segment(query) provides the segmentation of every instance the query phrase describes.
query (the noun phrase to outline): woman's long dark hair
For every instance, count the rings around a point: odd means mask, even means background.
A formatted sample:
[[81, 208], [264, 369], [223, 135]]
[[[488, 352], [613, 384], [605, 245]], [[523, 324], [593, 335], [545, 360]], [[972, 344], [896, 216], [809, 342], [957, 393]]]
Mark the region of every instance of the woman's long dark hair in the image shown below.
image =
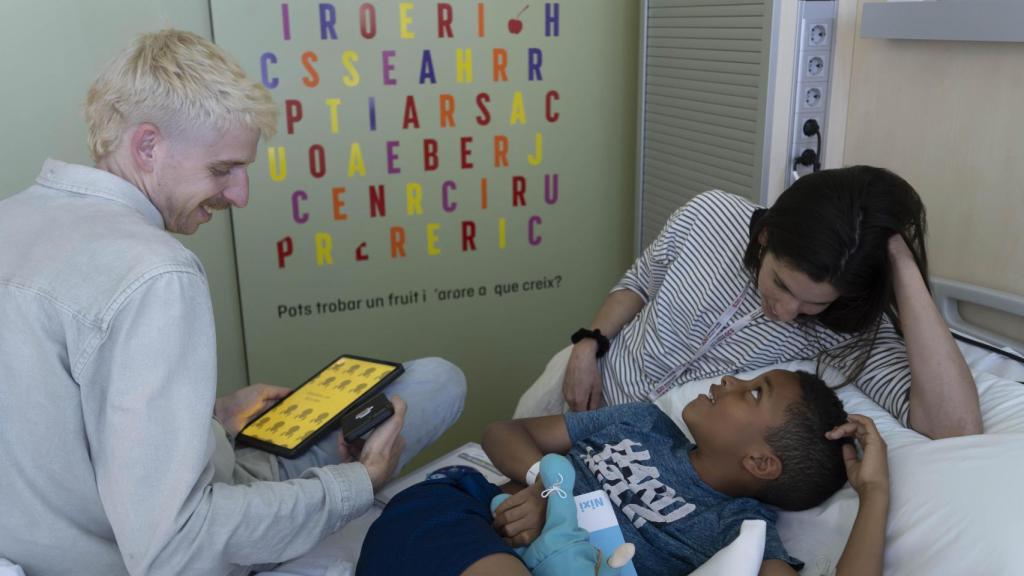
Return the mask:
[[[818, 282], [829, 282], [841, 296], [813, 319], [835, 332], [856, 335], [849, 345], [859, 351], [853, 374], [846, 374], [852, 380], [858, 376], [876, 339], [879, 325], [884, 315], [900, 330], [888, 248], [889, 237], [902, 234], [927, 284], [926, 223], [925, 208], [918, 194], [904, 179], [885, 169], [867, 166], [855, 166], [812, 173], [799, 179], [783, 193], [770, 209], [755, 215], [751, 222], [749, 241], [744, 257], [744, 266], [757, 278], [764, 250]], [[763, 251], [760, 239], [763, 231], [767, 238]]]

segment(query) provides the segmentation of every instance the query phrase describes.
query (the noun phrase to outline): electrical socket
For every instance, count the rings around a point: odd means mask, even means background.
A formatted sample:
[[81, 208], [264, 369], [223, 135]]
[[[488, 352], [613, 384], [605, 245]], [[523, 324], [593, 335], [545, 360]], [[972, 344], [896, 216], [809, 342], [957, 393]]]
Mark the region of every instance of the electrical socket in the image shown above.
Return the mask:
[[808, 82], [828, 82], [830, 75], [830, 55], [828, 51], [816, 52], [808, 51], [803, 54], [800, 63], [799, 77], [801, 85]]
[[831, 22], [826, 20], [805, 20], [803, 31], [802, 30], [804, 48], [811, 49], [830, 48], [832, 44], [832, 35]]
[[798, 91], [796, 95], [798, 112], [824, 110], [826, 99], [828, 95], [827, 88], [828, 84], [824, 82], [819, 83], [804, 83], [799, 86]]

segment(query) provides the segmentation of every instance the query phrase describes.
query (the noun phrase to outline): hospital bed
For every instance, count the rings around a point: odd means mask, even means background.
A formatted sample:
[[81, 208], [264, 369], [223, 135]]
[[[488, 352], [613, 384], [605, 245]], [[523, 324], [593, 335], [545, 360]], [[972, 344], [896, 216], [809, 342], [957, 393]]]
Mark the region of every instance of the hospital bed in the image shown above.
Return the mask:
[[[887, 533], [885, 572], [894, 575], [984, 574], [988, 576], [1024, 574], [1024, 492], [1018, 486], [1024, 474], [1024, 343], [974, 326], [963, 319], [958, 309], [961, 303], [977, 304], [1024, 320], [1024, 296], [1016, 296], [943, 279], [933, 279], [933, 291], [937, 306], [953, 330], [978, 387], [985, 429], [985, 435], [932, 441], [900, 425], [892, 416], [852, 386], [837, 391], [848, 411], [872, 416], [888, 445], [891, 483], [891, 501]], [[831, 576], [857, 513], [857, 495], [848, 485], [819, 507], [801, 512], [780, 512], [778, 530], [790, 553], [806, 562], [803, 576]], [[368, 528], [381, 513], [376, 505], [366, 515], [352, 522], [301, 557], [284, 564], [261, 576], [346, 576], [354, 573], [355, 563]], [[706, 391], [716, 379], [685, 384], [664, 396], [656, 403], [687, 433], [679, 417], [684, 405]], [[811, 360], [783, 363], [780, 368], [814, 370]]]
[[[1024, 319], [1024, 296], [1012, 295], [936, 277], [933, 281], [934, 300], [954, 333], [978, 386], [986, 434], [979, 436], [932, 441], [900, 425], [892, 416], [852, 386], [837, 391], [848, 411], [872, 416], [889, 447], [891, 502], [887, 533], [885, 573], [896, 575], [976, 574], [1005, 575], [1024, 573], [1024, 493], [1017, 485], [1024, 474], [1024, 342], [1004, 337], [968, 323], [960, 314], [960, 304], [969, 303], [990, 308], [1012, 317]], [[802, 576], [832, 575], [856, 515], [857, 495], [848, 485], [820, 507], [801, 512], [780, 512], [778, 530], [790, 553], [806, 562]], [[306, 555], [264, 576], [340, 576], [354, 572], [354, 562], [368, 527], [381, 512], [376, 507], [362, 518], [348, 525]], [[679, 417], [684, 405], [709, 388], [716, 379], [686, 384], [663, 397], [656, 403], [686, 431]], [[786, 362], [780, 368], [814, 370], [813, 361]], [[826, 381], [838, 376], [826, 374]]]

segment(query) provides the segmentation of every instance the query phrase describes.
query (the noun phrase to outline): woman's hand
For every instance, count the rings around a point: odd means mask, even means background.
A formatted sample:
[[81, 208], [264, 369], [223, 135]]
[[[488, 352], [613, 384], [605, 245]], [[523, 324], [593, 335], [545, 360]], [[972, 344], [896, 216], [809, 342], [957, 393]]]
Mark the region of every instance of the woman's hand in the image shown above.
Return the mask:
[[563, 384], [563, 395], [571, 410], [576, 411], [588, 411], [597, 409], [604, 405], [603, 392], [603, 385], [596, 356], [597, 342], [589, 338], [580, 341], [573, 347], [567, 367]]
[[888, 241], [888, 251], [890, 259], [890, 265], [894, 268], [908, 263], [916, 268], [917, 266], [914, 256], [905, 240], [901, 234], [893, 234]]
[[826, 433], [827, 439], [836, 440], [846, 437], [856, 438], [863, 450], [862, 458], [858, 460], [855, 447], [851, 444], [845, 444], [842, 448], [849, 482], [862, 498], [871, 495], [884, 495], [888, 499], [889, 477], [887, 457], [887, 447], [872, 420], [864, 415], [851, 414], [847, 423], [841, 425]]
[[255, 417], [271, 406], [275, 402], [290, 393], [289, 389], [260, 383], [242, 388], [226, 396], [217, 399], [214, 408], [214, 416], [229, 435], [234, 437]]
[[505, 542], [510, 546], [515, 547], [526, 546], [533, 542], [541, 533], [546, 519], [547, 502], [541, 495], [543, 485], [538, 478], [537, 482], [509, 497], [495, 510], [493, 526], [504, 538]]

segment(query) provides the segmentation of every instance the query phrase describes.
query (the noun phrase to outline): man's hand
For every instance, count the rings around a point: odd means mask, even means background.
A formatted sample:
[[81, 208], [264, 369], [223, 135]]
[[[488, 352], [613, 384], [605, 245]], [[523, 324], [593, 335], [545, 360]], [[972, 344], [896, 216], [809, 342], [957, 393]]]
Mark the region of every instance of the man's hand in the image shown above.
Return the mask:
[[495, 510], [493, 526], [504, 538], [505, 542], [512, 547], [528, 546], [541, 534], [546, 518], [547, 501], [540, 496], [544, 486], [538, 479], [535, 484], [516, 493], [508, 498]]
[[598, 409], [604, 405], [603, 392], [603, 386], [596, 357], [597, 343], [591, 339], [585, 339], [576, 344], [572, 349], [563, 384], [563, 395], [571, 410], [576, 411], [588, 411]]
[[862, 447], [864, 456], [858, 461], [855, 447], [850, 444], [843, 445], [843, 454], [849, 482], [863, 499], [868, 493], [888, 496], [889, 486], [889, 478], [887, 458], [887, 448], [873, 421], [864, 415], [851, 414], [847, 423], [841, 425], [826, 433], [826, 437], [832, 440], [848, 437], [855, 437]]
[[395, 414], [375, 429], [359, 448], [358, 441], [350, 445], [345, 442], [343, 433], [338, 435], [338, 446], [343, 462], [351, 462], [355, 458], [365, 466], [370, 477], [374, 490], [378, 490], [390, 479], [396, 468], [405, 446], [404, 440], [400, 435], [403, 425], [407, 407], [404, 401], [397, 395], [390, 398]]
[[256, 416], [268, 408], [275, 402], [290, 393], [290, 389], [264, 384], [254, 384], [240, 389], [226, 396], [217, 399], [214, 408], [214, 416], [230, 436], [234, 437]]

